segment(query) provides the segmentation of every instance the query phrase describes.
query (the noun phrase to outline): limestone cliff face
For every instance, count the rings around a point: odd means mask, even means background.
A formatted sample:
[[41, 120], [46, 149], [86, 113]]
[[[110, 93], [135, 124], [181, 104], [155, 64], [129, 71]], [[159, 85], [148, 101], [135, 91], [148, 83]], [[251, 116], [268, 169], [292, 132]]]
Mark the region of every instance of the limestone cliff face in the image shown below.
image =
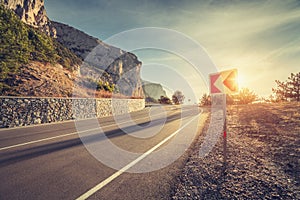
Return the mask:
[[47, 16], [43, 0], [0, 0], [0, 3], [4, 5], [5, 7], [10, 9], [14, 11], [20, 18], [23, 22], [36, 28], [38, 28], [44, 32], [48, 35], [54, 37], [56, 37], [56, 30], [51, 25], [51, 23]]
[[[134, 54], [126, 52], [116, 47], [111, 46], [104, 43], [98, 39], [90, 36], [79, 30], [64, 24], [50, 21], [46, 13], [43, 0], [0, 0], [0, 3], [12, 10], [19, 16], [22, 21], [44, 32], [48, 35], [54, 37], [57, 41], [70, 50], [83, 60], [85, 60], [90, 64], [81, 66], [81, 71], [88, 75], [91, 74], [91, 78], [95, 79], [108, 80], [113, 83], [116, 84], [122, 94], [129, 96], [144, 97], [140, 76], [141, 63]], [[102, 79], [105, 73], [106, 78]]]
[[99, 39], [98, 39], [88, 35], [85, 33], [68, 25], [61, 23], [52, 21], [51, 23], [56, 30], [57, 40], [59, 42], [71, 50], [75, 54], [83, 59], [90, 53], [93, 48], [102, 43]]
[[110, 75], [116, 82], [120, 92], [128, 96], [139, 97], [144, 97], [144, 93], [143, 91], [142, 84], [140, 76], [140, 72], [142, 64], [143, 63], [139, 61], [135, 55], [129, 52], [124, 52], [121, 54], [116, 58], [114, 60], [108, 67], [106, 70]]
[[[103, 71], [107, 72], [110, 76], [114, 84], [116, 84], [120, 92], [121, 93], [128, 96], [143, 97], [144, 95], [141, 82], [140, 75], [140, 71], [142, 64], [134, 54], [124, 51], [119, 48], [108, 45], [96, 38], [92, 37], [81, 31], [67, 25], [61, 23], [55, 22], [51, 22], [57, 31], [57, 40], [62, 44], [68, 48], [78, 56], [82, 58], [88, 65], [83, 65], [80, 70], [86, 73], [92, 74], [92, 78], [100, 78], [104, 74], [100, 73]], [[96, 76], [97, 72], [99, 77]]]

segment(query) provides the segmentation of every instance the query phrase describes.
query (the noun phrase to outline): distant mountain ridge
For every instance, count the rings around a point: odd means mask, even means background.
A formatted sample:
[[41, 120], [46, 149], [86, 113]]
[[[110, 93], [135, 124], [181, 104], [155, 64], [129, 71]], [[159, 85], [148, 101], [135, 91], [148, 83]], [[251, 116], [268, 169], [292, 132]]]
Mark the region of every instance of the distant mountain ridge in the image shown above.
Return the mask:
[[154, 83], [147, 81], [143, 81], [143, 89], [145, 96], [146, 101], [151, 102], [157, 103], [161, 96], [167, 97], [166, 91], [163, 89], [162, 85], [158, 83]]

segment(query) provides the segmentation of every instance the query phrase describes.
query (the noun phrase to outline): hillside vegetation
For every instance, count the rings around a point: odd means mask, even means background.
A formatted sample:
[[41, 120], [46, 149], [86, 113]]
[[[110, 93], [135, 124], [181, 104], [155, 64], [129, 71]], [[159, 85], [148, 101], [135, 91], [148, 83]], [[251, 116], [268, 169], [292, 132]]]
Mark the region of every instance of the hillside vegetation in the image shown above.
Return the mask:
[[16, 14], [10, 10], [6, 9], [0, 4], [0, 44], [1, 42], [0, 51], [0, 91], [7, 89], [10, 87], [5, 80], [16, 74], [20, 73], [20, 67], [29, 63], [32, 61], [37, 61], [42, 63], [61, 64], [66, 69], [72, 72], [73, 70], [77, 69], [81, 62], [81, 60], [77, 56], [50, 37], [36, 29], [22, 22]]

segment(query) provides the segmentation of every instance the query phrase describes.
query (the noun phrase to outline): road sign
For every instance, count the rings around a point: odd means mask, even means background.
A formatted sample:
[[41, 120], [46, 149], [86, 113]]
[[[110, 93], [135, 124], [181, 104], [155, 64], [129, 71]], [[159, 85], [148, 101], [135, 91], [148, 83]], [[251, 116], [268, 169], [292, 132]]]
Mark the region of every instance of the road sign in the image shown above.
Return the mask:
[[210, 90], [211, 94], [221, 93], [230, 94], [238, 92], [237, 75], [237, 69], [233, 69], [231, 70], [223, 71], [218, 73], [212, 74], [210, 74]]
[[[224, 174], [225, 174], [227, 163], [227, 127], [226, 106], [226, 94], [230, 94], [238, 92], [237, 75], [237, 69], [233, 69], [231, 70], [223, 71], [218, 73], [212, 74], [210, 74], [210, 89], [212, 100], [212, 106], [220, 104], [219, 102], [223, 102], [222, 107], [224, 120], [223, 133], [223, 170]], [[216, 101], [220, 96], [221, 100]]]

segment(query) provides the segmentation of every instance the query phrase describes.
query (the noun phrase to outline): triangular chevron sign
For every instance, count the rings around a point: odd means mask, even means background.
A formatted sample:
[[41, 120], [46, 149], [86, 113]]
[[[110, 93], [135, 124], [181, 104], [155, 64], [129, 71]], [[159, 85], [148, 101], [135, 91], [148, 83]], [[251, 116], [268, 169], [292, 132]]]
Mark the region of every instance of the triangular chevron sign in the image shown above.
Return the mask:
[[237, 73], [237, 69], [233, 69], [231, 70], [223, 71], [218, 73], [212, 74], [210, 74], [210, 90], [211, 94], [218, 93], [223, 93], [230, 94], [238, 92]]

